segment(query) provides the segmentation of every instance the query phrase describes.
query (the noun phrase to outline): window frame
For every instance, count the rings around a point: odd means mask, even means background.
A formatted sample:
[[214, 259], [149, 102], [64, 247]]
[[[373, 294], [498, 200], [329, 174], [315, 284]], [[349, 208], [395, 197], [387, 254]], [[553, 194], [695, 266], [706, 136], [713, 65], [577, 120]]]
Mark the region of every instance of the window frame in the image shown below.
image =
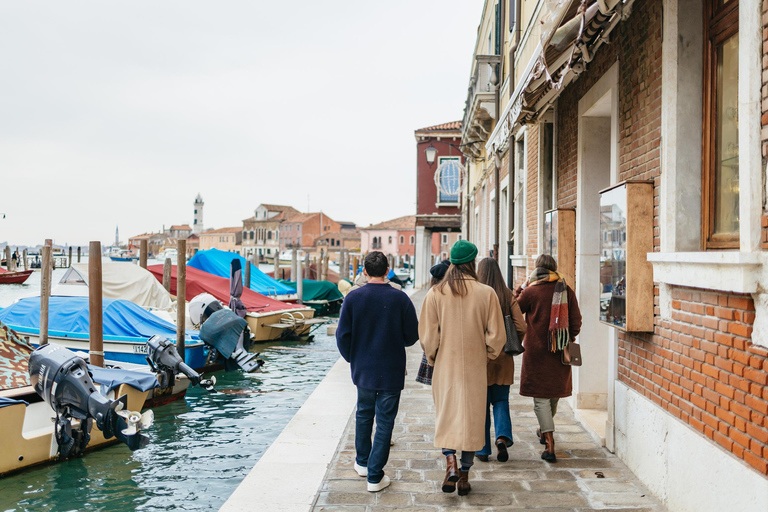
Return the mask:
[[[436, 184], [436, 207], [459, 207], [461, 204], [461, 199], [462, 193], [460, 190], [457, 196], [456, 201], [443, 201], [441, 197], [442, 193], [439, 187]], [[445, 161], [449, 160], [456, 161], [462, 166], [461, 156], [455, 156], [447, 155], [445, 156], [438, 156], [437, 161], [437, 169]]]
[[717, 50], [728, 39], [739, 32], [739, 0], [731, 0], [724, 5], [717, 6], [722, 0], [705, 0], [704, 5], [704, 52], [703, 75], [702, 150], [702, 250], [740, 249], [740, 233], [715, 234], [715, 196], [717, 192], [716, 181], [715, 160], [717, 128], [716, 124], [717, 80]]

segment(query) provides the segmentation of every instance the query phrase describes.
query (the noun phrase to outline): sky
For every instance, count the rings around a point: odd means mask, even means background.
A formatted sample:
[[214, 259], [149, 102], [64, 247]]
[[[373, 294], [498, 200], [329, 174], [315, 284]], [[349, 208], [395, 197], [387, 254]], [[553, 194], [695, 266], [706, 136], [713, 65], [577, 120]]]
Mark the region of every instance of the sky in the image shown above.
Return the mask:
[[34, 246], [51, 237], [56, 244], [85, 245], [90, 241], [113, 242], [117, 225], [122, 239], [175, 224], [192, 223], [194, 199], [199, 192], [204, 200], [205, 228], [237, 227], [261, 203], [292, 205], [301, 211], [325, 211], [330, 217], [364, 226], [415, 212], [416, 128], [462, 119], [482, 0], [395, 0], [384, 2], [342, 0], [246, 1], [29, 1], [0, 3], [0, 241]]

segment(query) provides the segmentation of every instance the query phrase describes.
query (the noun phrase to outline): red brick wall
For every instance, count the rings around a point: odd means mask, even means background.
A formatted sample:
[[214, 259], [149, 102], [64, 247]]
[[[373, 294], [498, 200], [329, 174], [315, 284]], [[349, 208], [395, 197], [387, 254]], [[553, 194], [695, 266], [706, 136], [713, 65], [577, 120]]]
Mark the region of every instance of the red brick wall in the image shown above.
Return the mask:
[[[653, 333], [619, 333], [619, 379], [747, 463], [761, 473], [768, 474], [768, 351], [749, 342], [755, 315], [751, 296], [672, 287], [672, 320], [661, 320], [658, 302], [660, 291], [656, 286], [655, 328]], [[654, 180], [654, 250], [659, 251], [659, 202], [661, 91], [661, 2], [638, 0], [629, 19], [620, 23], [611, 36], [611, 44], [603, 46], [578, 80], [567, 87], [559, 99], [557, 109], [558, 165], [558, 207], [578, 207], [576, 197], [578, 101], [618, 59], [619, 66], [619, 179]], [[768, 218], [763, 221], [764, 248], [768, 248]], [[763, 98], [768, 98], [768, 85], [763, 88]], [[768, 145], [768, 128], [762, 133]], [[763, 109], [768, 111], [768, 101], [763, 101]]]
[[538, 167], [539, 155], [539, 124], [529, 126], [526, 136], [527, 166], [526, 203], [527, 217], [526, 215], [527, 229], [526, 254], [528, 255], [528, 266], [527, 271], [529, 275], [534, 268], [534, 264], [535, 258], [538, 254], [538, 196], [539, 190], [538, 185], [539, 165]]
[[655, 334], [622, 336], [619, 341], [619, 380], [643, 395], [749, 464], [760, 472], [768, 475], [768, 361], [768, 350], [755, 346], [749, 341], [755, 316], [754, 303], [749, 295], [710, 292], [697, 289], [673, 287], [672, 292], [672, 320], [662, 320], [657, 316]]
[[[768, 161], [768, 1], [763, 1], [763, 14], [762, 18], [763, 30], [763, 48], [762, 65], [763, 69], [762, 100], [762, 114], [761, 121], [762, 129], [761, 136], [762, 144], [763, 168], [766, 168]], [[762, 249], [768, 249], [768, 218], [764, 215], [762, 219]]]

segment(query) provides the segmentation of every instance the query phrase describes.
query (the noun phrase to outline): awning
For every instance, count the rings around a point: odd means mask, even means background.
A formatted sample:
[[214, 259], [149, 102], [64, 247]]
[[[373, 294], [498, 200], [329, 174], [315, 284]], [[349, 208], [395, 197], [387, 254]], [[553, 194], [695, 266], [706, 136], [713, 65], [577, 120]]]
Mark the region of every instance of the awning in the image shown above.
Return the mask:
[[582, 73], [601, 45], [606, 42], [610, 33], [620, 21], [628, 16], [634, 0], [546, 0], [540, 20], [542, 25], [541, 39], [493, 132], [486, 143], [486, 151], [493, 152], [505, 146], [510, 133], [520, 126], [533, 122], [548, 109], [565, 87]]

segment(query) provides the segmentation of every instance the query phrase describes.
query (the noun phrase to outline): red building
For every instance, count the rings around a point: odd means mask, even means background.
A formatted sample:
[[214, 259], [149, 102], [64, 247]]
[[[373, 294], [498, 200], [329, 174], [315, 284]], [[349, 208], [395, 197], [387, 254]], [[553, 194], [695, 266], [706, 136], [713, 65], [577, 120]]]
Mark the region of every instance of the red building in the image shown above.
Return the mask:
[[[429, 281], [429, 269], [434, 259], [432, 233], [461, 233], [461, 192], [458, 187], [463, 181], [463, 171], [464, 159], [459, 147], [461, 140], [461, 121], [456, 121], [418, 129], [414, 132], [417, 143], [417, 209], [415, 235], [415, 286], [425, 286]], [[441, 172], [437, 174], [439, 168]]]

